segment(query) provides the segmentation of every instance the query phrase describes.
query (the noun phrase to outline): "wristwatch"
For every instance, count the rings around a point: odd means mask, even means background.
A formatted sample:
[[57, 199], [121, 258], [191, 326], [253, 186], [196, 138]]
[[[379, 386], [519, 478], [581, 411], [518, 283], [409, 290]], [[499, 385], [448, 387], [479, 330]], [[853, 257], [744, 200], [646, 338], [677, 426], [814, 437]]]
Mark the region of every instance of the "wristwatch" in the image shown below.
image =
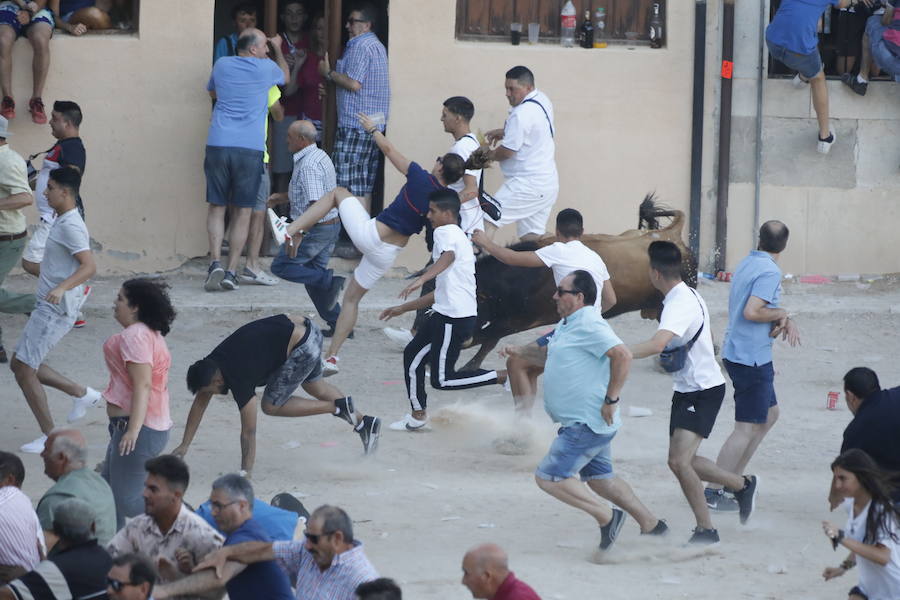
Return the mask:
[[604, 403], [604, 404], [611, 405], [618, 403], [620, 399], [618, 398], [613, 399], [608, 396], [605, 396]]

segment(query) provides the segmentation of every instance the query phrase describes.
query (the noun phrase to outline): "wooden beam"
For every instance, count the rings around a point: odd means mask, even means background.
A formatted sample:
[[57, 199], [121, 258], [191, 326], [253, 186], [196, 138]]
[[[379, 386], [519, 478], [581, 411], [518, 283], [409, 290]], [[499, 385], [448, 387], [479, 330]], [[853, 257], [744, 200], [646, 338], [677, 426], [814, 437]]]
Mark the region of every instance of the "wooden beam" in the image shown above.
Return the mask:
[[[327, 34], [326, 45], [332, 68], [334, 68], [341, 49], [342, 25], [342, 0], [325, 0], [325, 18]], [[335, 88], [332, 84], [327, 86], [328, 93], [325, 98], [324, 117], [324, 144], [326, 152], [330, 154], [333, 150], [336, 133], [337, 117]]]

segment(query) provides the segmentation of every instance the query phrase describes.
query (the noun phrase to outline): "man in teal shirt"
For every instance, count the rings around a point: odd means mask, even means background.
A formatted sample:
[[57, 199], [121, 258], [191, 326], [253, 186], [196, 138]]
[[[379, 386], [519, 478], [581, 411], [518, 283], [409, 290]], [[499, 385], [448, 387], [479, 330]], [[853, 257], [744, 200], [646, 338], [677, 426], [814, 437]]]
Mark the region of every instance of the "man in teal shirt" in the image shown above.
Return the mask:
[[[541, 347], [534, 343], [520, 347], [506, 347], [502, 353], [543, 364], [545, 370], [544, 391], [544, 408], [553, 421], [560, 424], [559, 434], [535, 472], [536, 482], [541, 489], [560, 500], [584, 511], [594, 517], [601, 529], [600, 550], [606, 550], [613, 544], [628, 512], [638, 521], [642, 533], [660, 535], [667, 530], [666, 524], [654, 516], [640, 501], [627, 483], [612, 472], [610, 444], [621, 424], [618, 407], [619, 395], [627, 376], [631, 360], [631, 353], [596, 309], [597, 288], [593, 278], [586, 270], [576, 270], [561, 280], [554, 297], [561, 320], [557, 325], [548, 346]], [[596, 496], [602, 496], [624, 510], [609, 507]]]

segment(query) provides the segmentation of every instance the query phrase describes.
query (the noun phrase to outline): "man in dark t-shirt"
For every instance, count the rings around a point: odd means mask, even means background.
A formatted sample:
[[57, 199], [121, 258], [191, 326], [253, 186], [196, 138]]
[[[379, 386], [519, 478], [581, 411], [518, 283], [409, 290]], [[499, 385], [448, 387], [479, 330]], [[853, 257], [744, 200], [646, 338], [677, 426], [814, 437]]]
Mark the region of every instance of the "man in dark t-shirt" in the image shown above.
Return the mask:
[[[356, 414], [352, 399], [322, 379], [321, 353], [323, 336], [319, 328], [307, 318], [280, 314], [251, 322], [239, 328], [222, 342], [205, 358], [190, 366], [187, 376], [187, 386], [195, 396], [188, 418], [182, 442], [172, 453], [184, 457], [213, 395], [231, 393], [240, 412], [241, 428], [242, 474], [249, 475], [255, 461], [255, 435], [258, 398], [255, 388], [265, 386], [261, 401], [262, 411], [270, 416], [301, 417], [322, 414], [331, 414], [348, 422], [360, 437], [366, 454], [374, 452], [380, 435], [381, 421], [376, 417]], [[307, 398], [292, 395], [298, 385], [315, 398]]]

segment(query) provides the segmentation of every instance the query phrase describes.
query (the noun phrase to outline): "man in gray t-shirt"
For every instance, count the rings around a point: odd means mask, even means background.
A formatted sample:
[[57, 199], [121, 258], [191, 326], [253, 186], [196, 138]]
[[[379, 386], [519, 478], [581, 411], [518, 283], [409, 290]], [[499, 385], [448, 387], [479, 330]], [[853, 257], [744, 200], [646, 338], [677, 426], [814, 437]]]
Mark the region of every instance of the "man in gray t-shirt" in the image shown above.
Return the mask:
[[80, 172], [71, 166], [52, 170], [45, 194], [50, 205], [58, 215], [49, 232], [36, 295], [37, 301], [13, 354], [11, 368], [43, 433], [39, 438], [21, 447], [21, 451], [36, 453], [43, 451], [47, 436], [54, 426], [43, 385], [48, 385], [69, 394], [73, 400], [73, 407], [68, 416], [68, 421], [72, 422], [84, 416], [87, 407], [99, 403], [102, 395], [97, 391], [74, 382], [51, 369], [44, 361], [49, 352], [73, 326], [83, 293], [82, 284], [95, 274], [96, 269], [89, 243], [88, 231], [76, 207], [81, 178]]

